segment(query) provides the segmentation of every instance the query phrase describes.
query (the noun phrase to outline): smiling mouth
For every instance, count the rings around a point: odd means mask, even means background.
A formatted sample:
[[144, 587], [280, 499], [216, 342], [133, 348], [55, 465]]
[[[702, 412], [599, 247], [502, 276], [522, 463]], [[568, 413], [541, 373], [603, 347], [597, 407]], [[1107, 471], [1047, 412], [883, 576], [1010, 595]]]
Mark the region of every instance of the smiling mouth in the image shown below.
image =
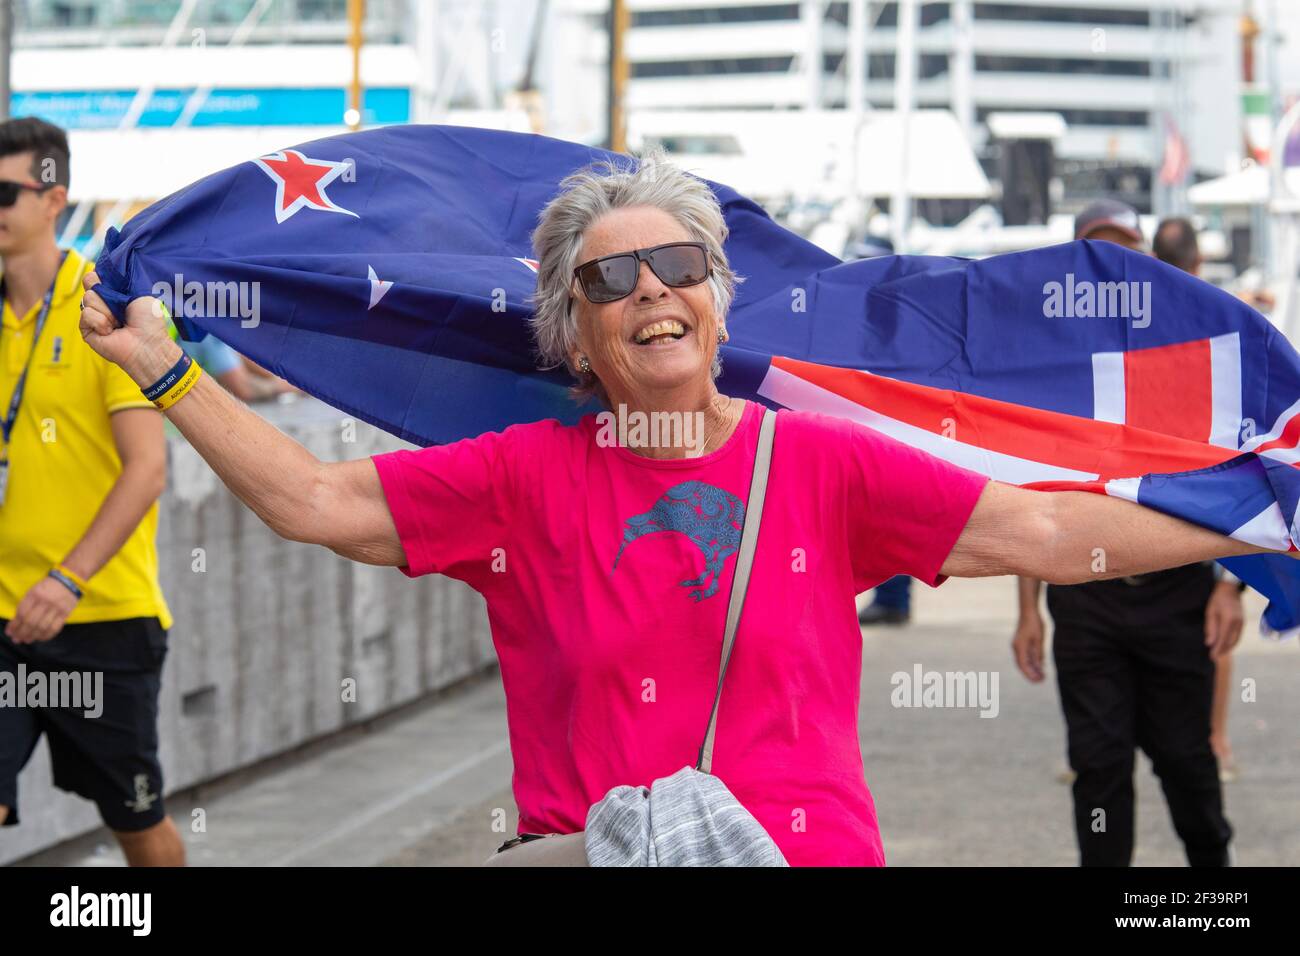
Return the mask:
[[685, 336], [688, 330], [682, 322], [674, 319], [665, 319], [653, 323], [638, 331], [633, 338], [633, 342], [638, 345], [662, 344], [678, 340]]

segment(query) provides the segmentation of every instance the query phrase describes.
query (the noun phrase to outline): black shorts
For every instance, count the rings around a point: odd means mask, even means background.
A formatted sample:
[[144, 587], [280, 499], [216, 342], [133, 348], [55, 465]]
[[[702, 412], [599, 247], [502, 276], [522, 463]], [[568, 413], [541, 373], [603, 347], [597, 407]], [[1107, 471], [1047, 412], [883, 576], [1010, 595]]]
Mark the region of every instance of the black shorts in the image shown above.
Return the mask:
[[[140, 831], [159, 823], [165, 815], [162, 797], [163, 783], [158, 754], [158, 701], [168, 633], [155, 616], [114, 621], [65, 625], [53, 639], [42, 643], [15, 644], [3, 632], [8, 622], [0, 618], [0, 672], [15, 687], [21, 674], [26, 676], [27, 700], [16, 699], [13, 706], [0, 697], [0, 805], [10, 808], [5, 825], [18, 824], [17, 780], [43, 732], [48, 736], [54, 786], [94, 801], [109, 829], [122, 832]], [[60, 674], [63, 694], [70, 694], [71, 675], [91, 675], [77, 680], [84, 692], [78, 706], [52, 707], [50, 703], [70, 704], [70, 698], [46, 699], [46, 707], [33, 700], [33, 674], [39, 671], [46, 676], [35, 680], [53, 689]]]

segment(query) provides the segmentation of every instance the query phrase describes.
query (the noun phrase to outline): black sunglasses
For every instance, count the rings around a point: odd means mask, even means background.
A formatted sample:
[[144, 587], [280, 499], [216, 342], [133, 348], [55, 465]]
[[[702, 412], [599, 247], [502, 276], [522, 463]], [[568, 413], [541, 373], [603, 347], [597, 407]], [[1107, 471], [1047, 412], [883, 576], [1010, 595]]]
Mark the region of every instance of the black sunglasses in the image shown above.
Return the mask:
[[5, 180], [0, 180], [0, 208], [13, 206], [22, 190], [26, 189], [40, 193], [54, 187], [54, 183], [38, 184], [25, 183]]
[[680, 288], [699, 284], [708, 279], [712, 272], [706, 245], [698, 242], [674, 242], [643, 249], [604, 256], [579, 265], [573, 273], [588, 300], [600, 304], [616, 301], [630, 295], [638, 284], [641, 261], [645, 261], [656, 276], [666, 285]]

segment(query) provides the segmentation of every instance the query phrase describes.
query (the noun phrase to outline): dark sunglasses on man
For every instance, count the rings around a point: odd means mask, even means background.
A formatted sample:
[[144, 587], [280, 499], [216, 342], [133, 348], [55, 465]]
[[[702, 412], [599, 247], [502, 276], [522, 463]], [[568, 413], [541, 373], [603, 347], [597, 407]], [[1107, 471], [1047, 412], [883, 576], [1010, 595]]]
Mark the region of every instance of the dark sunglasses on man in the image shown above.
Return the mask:
[[0, 180], [0, 208], [9, 207], [15, 204], [22, 190], [31, 190], [38, 193], [45, 192], [57, 184], [52, 183], [40, 184]]
[[577, 266], [573, 273], [588, 300], [593, 303], [604, 304], [628, 297], [635, 289], [639, 281], [640, 262], [645, 261], [653, 272], [665, 285], [678, 288], [696, 285], [708, 280], [712, 272], [707, 247], [701, 242], [673, 242], [652, 247], [599, 257]]

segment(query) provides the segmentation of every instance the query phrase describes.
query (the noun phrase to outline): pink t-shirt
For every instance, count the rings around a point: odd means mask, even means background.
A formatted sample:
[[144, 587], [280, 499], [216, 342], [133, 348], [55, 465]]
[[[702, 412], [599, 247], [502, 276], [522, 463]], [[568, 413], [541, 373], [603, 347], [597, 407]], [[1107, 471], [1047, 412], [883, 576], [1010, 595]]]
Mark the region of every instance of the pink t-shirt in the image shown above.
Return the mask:
[[[594, 414], [569, 427], [550, 419], [447, 445], [376, 455], [375, 464], [407, 558], [406, 575], [443, 573], [466, 582], [485, 597], [504, 684], [521, 833], [573, 832], [584, 828], [588, 808], [617, 785], [646, 785], [695, 763], [712, 706], [743, 505], [748, 497], [762, 406], [749, 402], [739, 427], [719, 450], [695, 459], [652, 460], [621, 447], [599, 445]], [[782, 410], [778, 414], [768, 492], [750, 585], [719, 708], [712, 770], [771, 835], [792, 865], [884, 865], [884, 856], [872, 798], [865, 781], [858, 732], [862, 642], [854, 596], [900, 572], [934, 585], [987, 480], [859, 425], [826, 415]]]

